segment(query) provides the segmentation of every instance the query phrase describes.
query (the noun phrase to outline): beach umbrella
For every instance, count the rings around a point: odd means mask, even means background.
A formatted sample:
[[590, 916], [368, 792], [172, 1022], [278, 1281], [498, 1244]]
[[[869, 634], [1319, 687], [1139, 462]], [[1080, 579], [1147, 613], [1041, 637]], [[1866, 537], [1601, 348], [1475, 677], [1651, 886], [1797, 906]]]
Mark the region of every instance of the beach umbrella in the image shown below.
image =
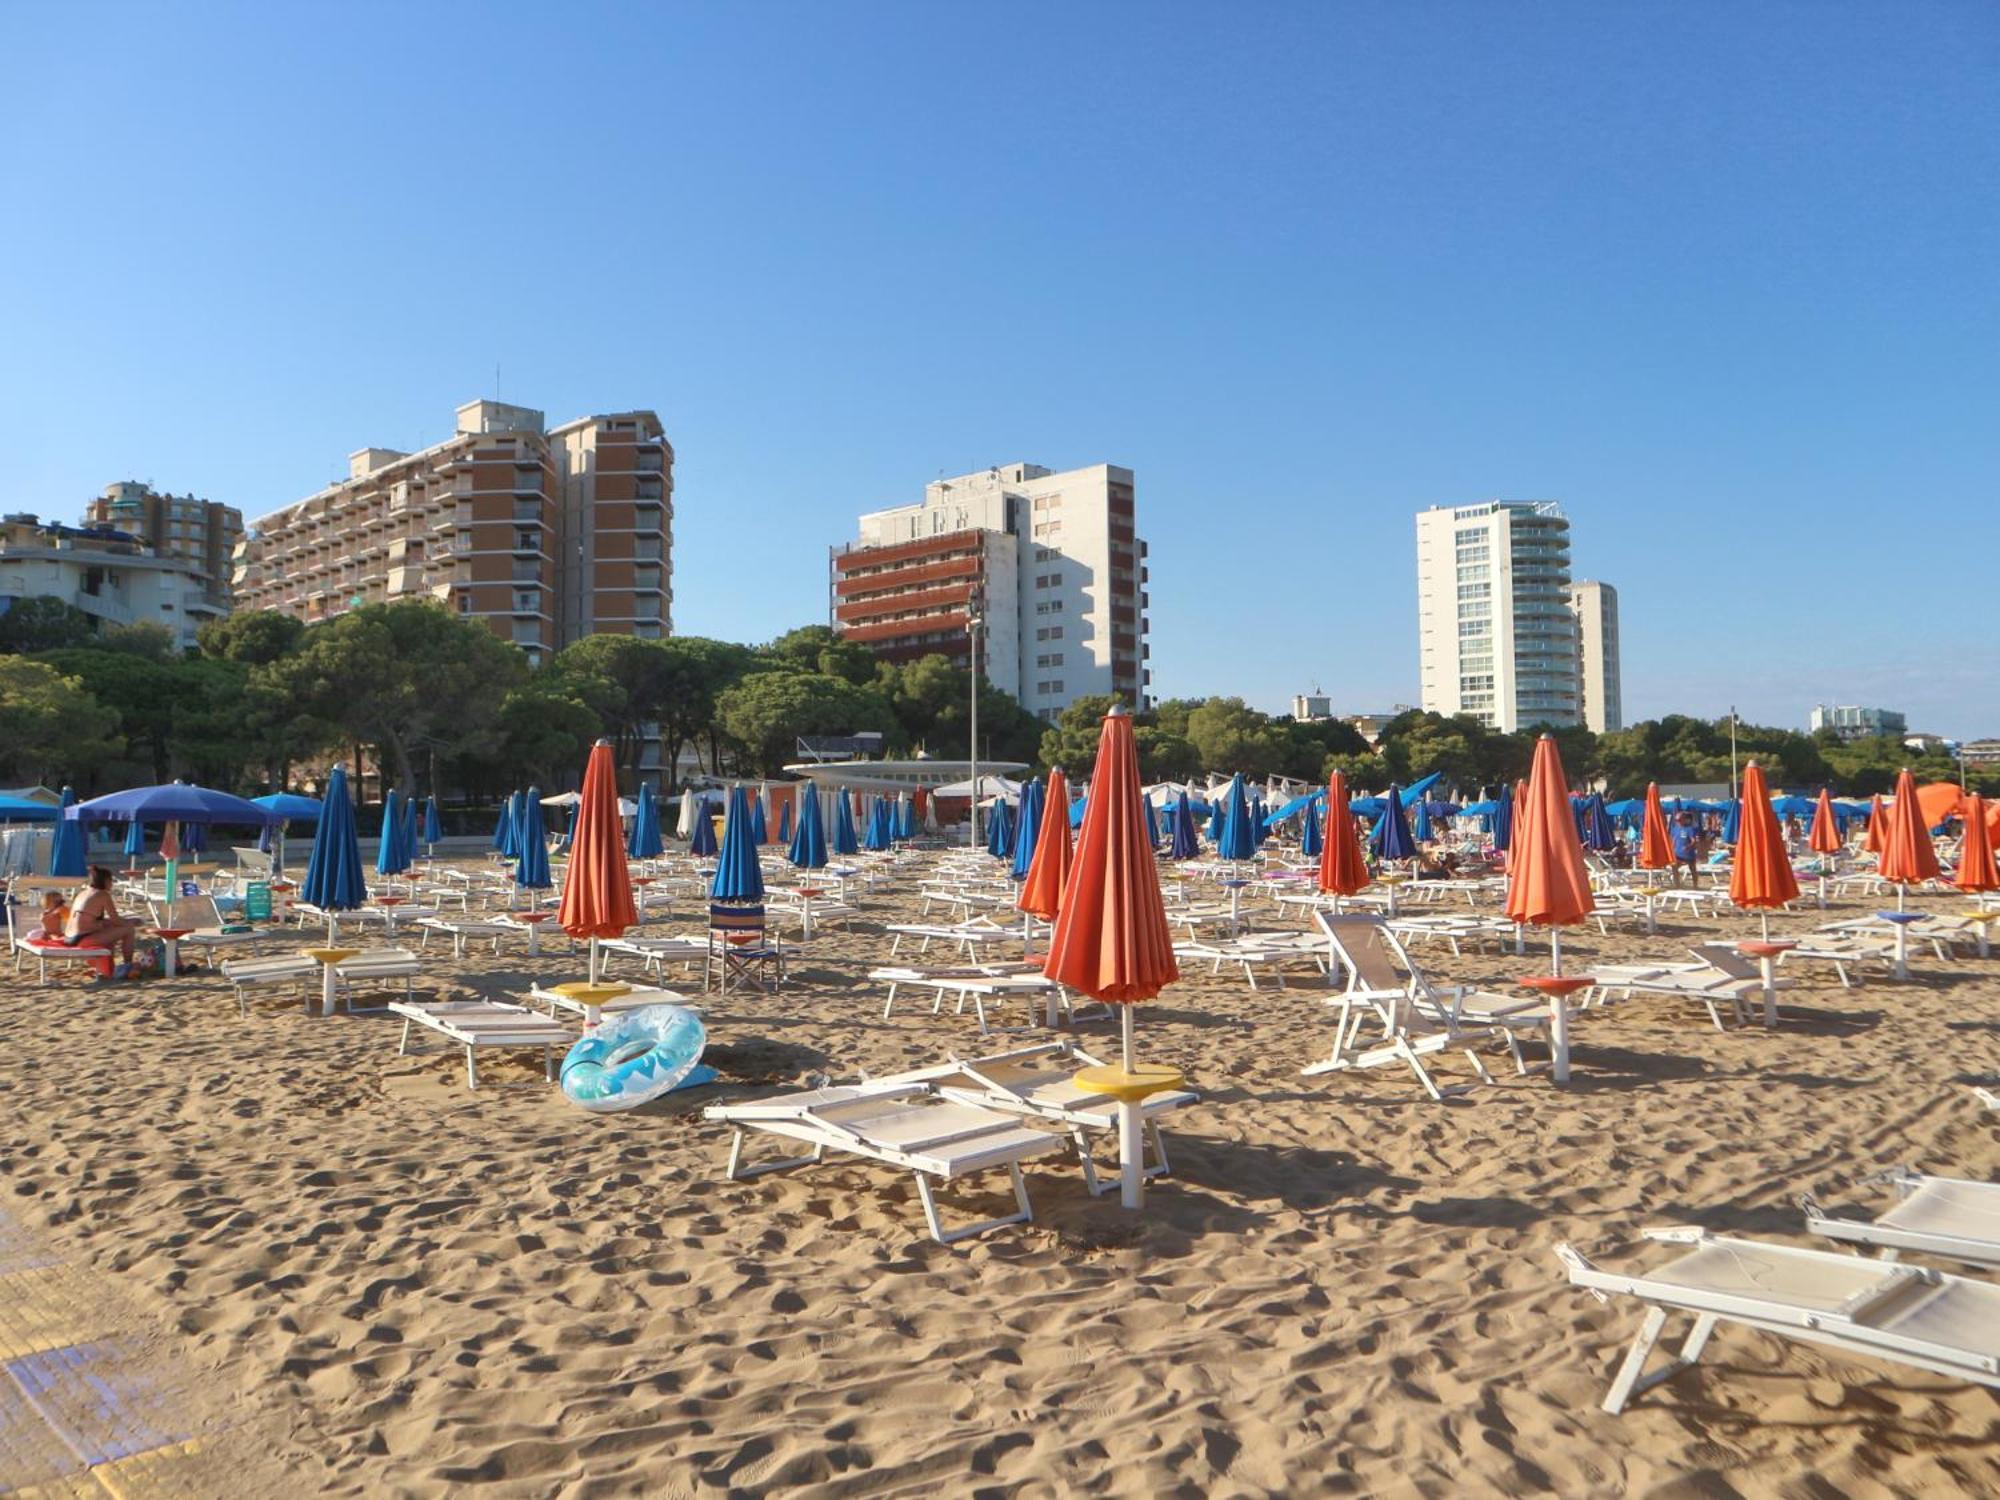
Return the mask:
[[1640, 868], [1652, 870], [1670, 868], [1674, 862], [1671, 838], [1657, 784], [1649, 783], [1645, 800], [1645, 807], [1637, 863]]
[[927, 834], [937, 834], [940, 830], [936, 807], [936, 797], [934, 793], [924, 797], [923, 818], [923, 827]]
[[417, 805], [414, 795], [406, 795], [403, 800], [400, 821], [402, 845], [408, 858], [413, 861], [417, 858], [418, 830]]
[[1251, 809], [1245, 793], [1243, 778], [1240, 773], [1233, 776], [1221, 804], [1223, 821], [1217, 843], [1217, 857], [1234, 862], [1250, 861], [1256, 857], [1257, 847], [1251, 820]]
[[1864, 840], [1864, 852], [1880, 854], [1884, 846], [1888, 819], [1887, 810], [1880, 794], [1871, 795]]
[[366, 888], [353, 807], [349, 799], [346, 768], [336, 762], [329, 775], [307, 869], [299, 889], [299, 899], [328, 913], [327, 945], [337, 942], [337, 913], [359, 908], [366, 900]]
[[[631, 859], [656, 859], [664, 852], [664, 842], [660, 825], [657, 799], [651, 782], [642, 782], [639, 788], [635, 809], [626, 843], [626, 852]], [[695, 794], [691, 789], [682, 795], [691, 799]]]
[[1524, 794], [1518, 782], [1515, 791], [1511, 794], [1505, 791], [1497, 798], [1494, 812], [1491, 819], [1492, 839], [1496, 851], [1504, 853], [1510, 849], [1519, 800]]
[[883, 852], [889, 850], [893, 844], [888, 805], [884, 799], [877, 797], [870, 800], [861, 841], [861, 846], [871, 852]]
[[[531, 788], [524, 799], [523, 824], [521, 831], [521, 851], [517, 859], [514, 880], [518, 888], [534, 893], [550, 889], [554, 883], [550, 869], [546, 836], [542, 818], [539, 788]], [[538, 906], [539, 896], [531, 896], [531, 906]]]
[[1355, 818], [1351, 808], [1344, 773], [1336, 771], [1329, 780], [1316, 885], [1321, 892], [1339, 897], [1352, 896], [1368, 885], [1371, 880], [1360, 843]]
[[1266, 805], [1262, 797], [1252, 796], [1250, 804], [1250, 824], [1254, 843], [1261, 848], [1268, 838], [1268, 830], [1266, 826]]
[[1209, 823], [1207, 834], [1211, 843], [1220, 845], [1226, 821], [1226, 808], [1228, 800], [1226, 796], [1212, 801], [1210, 805]]
[[1505, 913], [1514, 923], [1549, 927], [1552, 941], [1552, 973], [1560, 976], [1560, 928], [1582, 921], [1595, 908], [1579, 842], [1575, 838], [1559, 751], [1553, 738], [1545, 733], [1537, 742], [1525, 796], [1514, 831]]
[[[1017, 909], [1052, 922], [1058, 914], [1074, 856], [1071, 828], [1066, 817], [1040, 816], [1017, 900]], [[1044, 806], [1065, 807], [1069, 799], [1065, 775], [1059, 768], [1051, 771], [1043, 798]]]
[[793, 800], [788, 800], [781, 805], [777, 828], [776, 843], [789, 846], [793, 837]]
[[741, 786], [732, 786], [726, 805], [724, 833], [710, 890], [710, 900], [720, 902], [756, 902], [763, 898], [765, 890], [758, 858], [750, 800]]
[[1316, 796], [1309, 799], [1301, 820], [1300, 843], [1300, 854], [1303, 859], [1318, 860], [1323, 846], [1321, 799]]
[[402, 874], [410, 868], [411, 854], [404, 842], [404, 826], [400, 811], [403, 802], [396, 789], [392, 788], [385, 795], [375, 868], [377, 875], [386, 877]]
[[1160, 843], [1160, 830], [1154, 807], [1149, 797], [1142, 797], [1142, 804], [1149, 846], [1157, 851]]
[[[746, 798], [748, 813], [747, 831], [749, 840], [753, 848], [763, 846], [769, 842], [766, 812], [766, 789], [761, 786], [756, 794]], [[727, 839], [728, 829], [725, 820], [725, 844]]]
[[1742, 801], [1739, 797], [1728, 802], [1723, 818], [1720, 834], [1722, 842], [1733, 846], [1738, 842], [1742, 813]]
[[852, 801], [847, 789], [839, 788], [834, 791], [834, 815], [830, 841], [833, 854], [844, 856], [852, 855], [858, 852], [859, 845], [854, 824]]
[[[704, 858], [715, 856], [718, 852], [718, 845], [714, 827], [714, 821], [704, 802], [697, 807], [689, 853], [697, 857]], [[638, 825], [639, 819], [635, 817], [635, 829]], [[640, 817], [645, 816], [642, 808]], [[657, 826], [654, 833], [657, 839]]]
[[422, 839], [428, 855], [443, 838], [440, 815], [435, 795], [430, 795], [425, 800]]
[[819, 807], [816, 782], [806, 781], [799, 795], [796, 825], [788, 850], [788, 858], [795, 867], [810, 869], [824, 868], [828, 862], [828, 854]]
[[1972, 793], [1965, 798], [1962, 809], [1964, 828], [1958, 863], [1952, 882], [1961, 891], [1976, 894], [2000, 889], [2000, 865], [1996, 865], [1984, 797]]
[[1422, 844], [1433, 842], [1434, 836], [1429, 809], [1430, 805], [1427, 800], [1418, 802], [1412, 824], [1411, 831], [1417, 843]]
[[183, 852], [190, 855], [196, 855], [206, 852], [207, 846], [206, 825], [198, 822], [190, 822], [181, 829], [181, 843]]
[[694, 837], [700, 810], [700, 800], [694, 787], [685, 787], [681, 796], [675, 834], [680, 841], [691, 843]]
[[514, 802], [511, 796], [502, 800], [491, 841], [491, 847], [495, 852], [511, 857], [513, 841], [512, 825]]
[[1386, 861], [1414, 859], [1418, 853], [1405, 818], [1404, 804], [1399, 786], [1392, 784], [1382, 813], [1371, 835], [1371, 846], [1379, 858]]
[[1022, 789], [1019, 815], [1012, 842], [1010, 873], [1015, 880], [1024, 880], [1037, 849], [1040, 826], [1044, 819], [1046, 788], [1038, 778], [1026, 784]]
[[592, 748], [585, 770], [572, 838], [572, 855], [561, 893], [557, 922], [571, 938], [589, 940], [588, 982], [597, 985], [601, 970], [600, 939], [618, 937], [638, 922], [623, 842], [614, 759], [610, 742], [601, 738]]
[[1899, 772], [1892, 805], [1887, 814], [1878, 871], [1881, 877], [1898, 884], [1898, 911], [1902, 909], [1905, 886], [1939, 877], [1940, 868], [1917, 794], [1913, 776], [1907, 767]]
[[60, 812], [53, 831], [48, 875], [60, 877], [83, 877], [87, 869], [85, 832], [82, 820], [70, 817], [68, 810], [77, 805], [77, 798], [72, 786], [64, 785], [60, 797]]
[[1822, 786], [1816, 803], [1808, 839], [1809, 848], [1817, 853], [1828, 856], [1838, 855], [1844, 845], [1844, 840], [1828, 789]]
[[1177, 861], [1196, 857], [1200, 852], [1200, 840], [1190, 797], [1186, 792], [1173, 806], [1172, 828], [1169, 857]]
[[128, 869], [136, 868], [138, 862], [145, 852], [145, 826], [142, 822], [135, 820], [130, 823], [123, 847], [123, 852], [128, 860]]
[[1768, 911], [1799, 897], [1799, 890], [1761, 767], [1751, 760], [1745, 767], [1739, 801], [1739, 835], [1730, 878], [1730, 900], [1741, 909], [1759, 909], [1763, 936], [1769, 941]]
[[0, 824], [19, 822], [57, 822], [61, 816], [59, 808], [29, 799], [0, 795]]
[[[1105, 717], [1086, 816], [1055, 921], [1043, 974], [1087, 998], [1118, 1005], [1121, 1012], [1121, 1066], [1102, 1078], [1120, 1097], [1121, 1202], [1130, 1210], [1143, 1206], [1143, 1149], [1141, 1100], [1149, 1087], [1176, 1087], [1181, 1080], [1172, 1068], [1139, 1069], [1134, 1054], [1133, 1005], [1154, 997], [1179, 975], [1161, 893], [1157, 866], [1145, 841], [1136, 750], [1130, 716], [1116, 704]], [[1078, 1076], [1089, 1087], [1090, 1071]]]
[[993, 857], [1003, 859], [1010, 858], [1012, 854], [1014, 818], [1012, 805], [1003, 797], [996, 798], [989, 812], [987, 851]]
[[1598, 852], [1609, 852], [1617, 847], [1617, 834], [1606, 808], [1601, 794], [1593, 794], [1586, 802], [1584, 808], [1584, 833], [1583, 842], [1586, 847]]

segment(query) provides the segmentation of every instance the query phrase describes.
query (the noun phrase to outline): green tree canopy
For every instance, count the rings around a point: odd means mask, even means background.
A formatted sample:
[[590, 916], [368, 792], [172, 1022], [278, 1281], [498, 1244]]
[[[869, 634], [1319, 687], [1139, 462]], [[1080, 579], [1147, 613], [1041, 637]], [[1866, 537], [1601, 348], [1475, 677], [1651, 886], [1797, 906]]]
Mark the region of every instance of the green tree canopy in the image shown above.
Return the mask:
[[860, 687], [839, 677], [782, 668], [753, 674], [721, 693], [716, 714], [723, 730], [740, 749], [747, 771], [759, 775], [775, 774], [796, 757], [796, 741], [802, 736], [847, 734], [872, 731], [891, 733], [895, 725], [894, 715], [881, 694], [871, 687]]
[[27, 654], [81, 645], [90, 638], [92, 631], [91, 617], [64, 600], [45, 596], [31, 596], [12, 600], [9, 608], [0, 615], [0, 653]]
[[0, 772], [9, 783], [45, 781], [56, 783], [73, 777], [113, 753], [117, 716], [93, 697], [76, 677], [66, 676], [51, 663], [12, 655], [0, 656]]
[[253, 666], [270, 664], [298, 650], [305, 631], [303, 621], [272, 609], [242, 611], [205, 623], [197, 634], [203, 655]]

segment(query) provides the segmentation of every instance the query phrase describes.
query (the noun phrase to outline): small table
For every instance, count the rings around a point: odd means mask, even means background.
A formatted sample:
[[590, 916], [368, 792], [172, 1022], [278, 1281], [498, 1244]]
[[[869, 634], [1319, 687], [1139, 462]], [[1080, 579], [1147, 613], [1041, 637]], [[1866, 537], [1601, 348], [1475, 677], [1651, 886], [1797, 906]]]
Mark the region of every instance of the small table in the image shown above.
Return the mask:
[[1121, 1174], [1121, 1204], [1125, 1209], [1140, 1210], [1144, 1205], [1143, 1100], [1152, 1094], [1185, 1087], [1185, 1077], [1176, 1069], [1164, 1064], [1138, 1063], [1129, 1071], [1119, 1065], [1086, 1066], [1073, 1077], [1077, 1086], [1110, 1096], [1118, 1101]]
[[657, 877], [646, 875], [632, 876], [630, 882], [636, 894], [635, 909], [640, 922], [644, 922], [647, 889]]
[[1640, 895], [1644, 901], [1644, 912], [1646, 923], [1646, 931], [1649, 936], [1656, 934], [1656, 915], [1654, 901], [1661, 893], [1661, 888], [1651, 885], [1635, 888], [1634, 893]]
[[794, 888], [794, 893], [801, 899], [801, 942], [809, 940], [812, 935], [811, 903], [814, 898], [824, 894], [823, 888], [799, 886]]
[[547, 911], [509, 912], [508, 921], [525, 926], [528, 934], [528, 957], [539, 957], [539, 926], [555, 914]]
[[1774, 1028], [1777, 1022], [1775, 963], [1780, 956], [1798, 946], [1797, 940], [1776, 940], [1760, 939], [1740, 941], [1735, 945], [1739, 953], [1758, 960], [1762, 974], [1764, 998], [1764, 1023], [1767, 1028]]
[[595, 1029], [599, 1023], [602, 1005], [629, 992], [632, 987], [624, 982], [609, 981], [593, 984], [586, 981], [575, 981], [551, 987], [555, 993], [564, 995], [584, 1006], [586, 1030]]
[[1895, 931], [1895, 947], [1893, 977], [1899, 980], [1909, 980], [1910, 973], [1907, 963], [1907, 929], [1912, 924], [1926, 919], [1927, 914], [1899, 911], [1879, 911], [1874, 914], [1878, 919], [1892, 924]]
[[393, 938], [395, 934], [395, 908], [405, 902], [408, 898], [398, 895], [385, 895], [374, 898], [375, 905], [383, 909], [385, 920], [385, 932], [388, 937]]
[[1387, 913], [1391, 918], [1397, 914], [1397, 888], [1409, 879], [1408, 875], [1395, 871], [1383, 871], [1374, 877], [1376, 883], [1383, 886], [1388, 893]]
[[1980, 910], [1969, 915], [1968, 920], [1975, 925], [1978, 945], [1979, 957], [1985, 958], [1990, 956], [1990, 939], [1992, 923], [2000, 920], [2000, 911], [1990, 911]]
[[329, 1018], [334, 1014], [336, 1001], [336, 965], [360, 953], [360, 949], [332, 947], [317, 947], [303, 950], [306, 956], [322, 964], [322, 1015]]
[[1242, 878], [1228, 878], [1218, 882], [1221, 887], [1228, 890], [1230, 894], [1230, 925], [1232, 934], [1240, 930], [1240, 892], [1249, 882]]
[[1516, 983], [1546, 995], [1550, 1005], [1552, 1052], [1553, 1056], [1552, 1079], [1558, 1083], [1568, 1082], [1570, 1074], [1567, 998], [1578, 991], [1591, 987], [1596, 982], [1592, 976], [1565, 975], [1537, 975], [1520, 978]]
[[161, 940], [163, 948], [163, 976], [170, 979], [177, 975], [178, 941], [188, 935], [195, 929], [156, 928], [152, 934]]

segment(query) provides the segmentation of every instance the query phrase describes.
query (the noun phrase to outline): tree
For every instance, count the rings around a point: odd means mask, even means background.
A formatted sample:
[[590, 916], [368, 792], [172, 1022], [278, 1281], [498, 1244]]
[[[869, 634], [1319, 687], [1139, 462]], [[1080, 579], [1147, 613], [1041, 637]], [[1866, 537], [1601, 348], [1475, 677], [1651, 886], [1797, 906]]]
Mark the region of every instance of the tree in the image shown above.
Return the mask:
[[80, 645], [91, 636], [91, 617], [64, 600], [48, 596], [16, 598], [0, 617], [0, 653], [28, 654]]
[[204, 624], [198, 632], [199, 646], [204, 655], [254, 666], [270, 664], [292, 654], [300, 645], [305, 629], [304, 623], [295, 617], [273, 610], [242, 611]]
[[590, 710], [613, 745], [614, 758], [630, 783], [636, 773], [647, 724], [657, 719], [673, 696], [672, 666], [660, 643], [623, 634], [591, 634], [554, 655], [545, 671], [555, 687]]
[[835, 676], [858, 686], [866, 686], [874, 681], [877, 659], [866, 645], [846, 639], [827, 625], [807, 625], [787, 632], [770, 643], [763, 652], [773, 663], [800, 671]]
[[495, 728], [498, 736], [497, 758], [509, 784], [533, 784], [546, 788], [565, 786], [579, 776], [591, 745], [602, 732], [602, 722], [588, 704], [568, 690], [568, 684], [542, 672], [509, 692], [501, 703]]
[[751, 675], [723, 692], [717, 705], [717, 718], [724, 731], [738, 747], [751, 774], [772, 775], [796, 756], [796, 742], [800, 736], [849, 734], [869, 731], [892, 732], [895, 720], [889, 705], [874, 688], [854, 685], [841, 678], [783, 668]]
[[1200, 775], [1202, 758], [1193, 743], [1182, 736], [1168, 732], [1155, 725], [1135, 725], [1134, 735], [1141, 777], [1146, 782], [1174, 781], [1184, 782]]
[[117, 716], [95, 700], [77, 679], [63, 674], [50, 664], [17, 656], [0, 657], [0, 773], [11, 782], [57, 781], [80, 778], [83, 771], [112, 753]]
[[98, 643], [103, 649], [122, 652], [156, 662], [165, 661], [179, 653], [176, 634], [163, 625], [148, 620], [108, 626], [99, 634]]
[[157, 784], [171, 780], [174, 715], [181, 684], [172, 664], [140, 654], [92, 645], [42, 653], [37, 659], [78, 682], [97, 702], [111, 709], [124, 756], [134, 762], [133, 773]]
[[1243, 773], [1246, 777], [1261, 778], [1280, 773], [1289, 746], [1286, 734], [1264, 713], [1248, 707], [1240, 697], [1213, 697], [1192, 709], [1186, 717], [1186, 738], [1195, 746], [1205, 770], [1218, 774]]
[[1072, 782], [1087, 780], [1093, 772], [1104, 716], [1113, 705], [1123, 701], [1117, 695], [1087, 695], [1073, 700], [1061, 713], [1055, 725], [1045, 730], [1040, 744], [1039, 761], [1043, 767], [1063, 769]]

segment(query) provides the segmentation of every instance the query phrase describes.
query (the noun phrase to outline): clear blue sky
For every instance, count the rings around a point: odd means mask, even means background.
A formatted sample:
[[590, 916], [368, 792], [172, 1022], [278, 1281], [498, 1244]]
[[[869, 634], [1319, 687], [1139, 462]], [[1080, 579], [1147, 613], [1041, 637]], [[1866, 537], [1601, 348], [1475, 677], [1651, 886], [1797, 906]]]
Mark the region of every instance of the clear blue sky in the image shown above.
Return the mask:
[[66, 516], [109, 480], [135, 476], [263, 513], [335, 478], [349, 449], [440, 440], [459, 401], [495, 391], [562, 418], [650, 405], [677, 447], [676, 626], [746, 640], [825, 616], [825, 552], [864, 510], [913, 500], [927, 478], [1009, 460], [1132, 465], [1152, 554], [1153, 662], [1161, 695], [1236, 692], [1270, 709], [1316, 682], [1351, 709], [1416, 698], [1413, 512], [1430, 503], [1557, 497], [1573, 517], [1578, 573], [1614, 581], [1623, 596], [1627, 717], [1678, 709], [1800, 723], [1817, 697], [1908, 708], [1915, 728], [2000, 734], [2000, 649], [1993, 586], [2000, 480], [2000, 8], [1991, 4], [939, 5], [486, 6], [482, 5], [8, 5], [1, 109], [0, 506]]

